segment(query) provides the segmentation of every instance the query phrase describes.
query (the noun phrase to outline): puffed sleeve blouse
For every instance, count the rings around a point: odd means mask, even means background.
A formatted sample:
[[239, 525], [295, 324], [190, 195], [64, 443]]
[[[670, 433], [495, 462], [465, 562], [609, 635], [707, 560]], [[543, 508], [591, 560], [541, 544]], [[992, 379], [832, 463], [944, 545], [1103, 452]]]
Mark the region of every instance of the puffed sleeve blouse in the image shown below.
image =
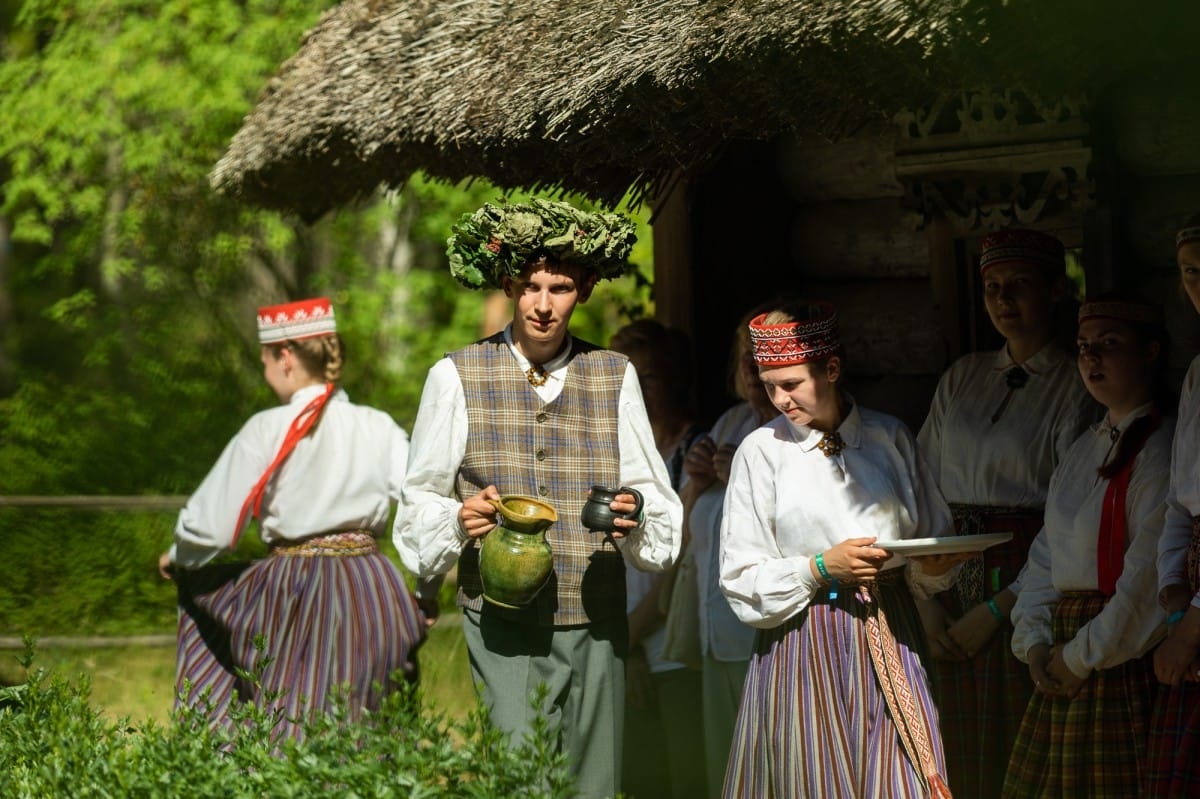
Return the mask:
[[[777, 626], [805, 608], [824, 584], [812, 574], [809, 559], [849, 538], [875, 537], [882, 547], [889, 541], [946, 535], [952, 530], [952, 516], [929, 471], [918, 456], [913, 434], [896, 418], [854, 405], [838, 429], [846, 445], [840, 454], [829, 458], [816, 446], [824, 434], [780, 416], [751, 433], [740, 446], [732, 463], [721, 533], [720, 586], [736, 615], [745, 623], [762, 629]], [[917, 568], [910, 568], [906, 576], [916, 596], [927, 596], [951, 586], [956, 576], [955, 569], [934, 579]], [[905, 565], [898, 555], [884, 565], [889, 568]]]
[[[1108, 423], [1094, 425], [1075, 442], [1052, 478], [1045, 511], [1045, 524], [1031, 548], [1021, 591], [1011, 614], [1014, 627], [1011, 649], [1018, 658], [1027, 662], [1028, 651], [1037, 644], [1053, 645], [1052, 624], [1055, 606], [1066, 592], [1098, 591], [1097, 554], [1101, 516], [1108, 484], [1097, 472], [1117, 448]], [[1169, 476], [1169, 457], [1174, 419], [1164, 419], [1136, 457], [1126, 495], [1126, 545], [1123, 568], [1112, 597], [1097, 616], [1083, 626], [1062, 651], [1065, 663], [1077, 677], [1087, 677], [1093, 670], [1112, 667], [1144, 654], [1161, 638], [1165, 617], [1156, 600], [1156, 557], [1162, 529]], [[1151, 411], [1148, 404], [1130, 414], [1116, 429], [1120, 436], [1136, 418]]]

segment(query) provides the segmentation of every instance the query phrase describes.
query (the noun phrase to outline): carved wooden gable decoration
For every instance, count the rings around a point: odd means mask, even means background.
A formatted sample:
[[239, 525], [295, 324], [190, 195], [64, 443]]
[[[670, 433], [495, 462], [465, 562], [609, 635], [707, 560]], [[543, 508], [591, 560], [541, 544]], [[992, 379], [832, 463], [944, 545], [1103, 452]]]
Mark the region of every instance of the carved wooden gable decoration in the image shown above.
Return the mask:
[[939, 215], [949, 221], [955, 234], [966, 238], [1009, 226], [1042, 227], [1050, 219], [1079, 221], [1094, 205], [1096, 191], [1091, 171], [1093, 156], [1086, 117], [1087, 106], [1084, 98], [1064, 98], [1048, 103], [1017, 90], [983, 91], [943, 98], [926, 108], [903, 111], [894, 118], [899, 128], [895, 148], [897, 177], [905, 191], [904, 204], [917, 213], [923, 225]]

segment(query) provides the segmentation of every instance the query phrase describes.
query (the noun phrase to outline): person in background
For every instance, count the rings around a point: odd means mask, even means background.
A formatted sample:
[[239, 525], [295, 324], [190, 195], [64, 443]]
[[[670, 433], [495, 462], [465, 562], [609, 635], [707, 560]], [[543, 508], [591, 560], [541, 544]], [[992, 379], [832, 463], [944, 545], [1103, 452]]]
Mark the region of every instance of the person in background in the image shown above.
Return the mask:
[[1012, 652], [1028, 666], [1035, 689], [1022, 722], [1007, 771], [1002, 795], [1026, 797], [1136, 797], [1144, 785], [1149, 721], [1155, 697], [1151, 650], [1163, 634], [1165, 615], [1156, 603], [1156, 561], [1167, 495], [1173, 406], [1165, 381], [1167, 339], [1161, 307], [1132, 295], [1113, 293], [1084, 302], [1079, 311], [1077, 368], [1089, 392], [1107, 413], [1070, 447], [1051, 478], [1045, 509], [1045, 522], [1031, 549], [1012, 614]]
[[[418, 595], [431, 605], [443, 575], [457, 564], [458, 594], [472, 674], [495, 725], [520, 741], [541, 717], [569, 761], [579, 797], [610, 797], [620, 789], [626, 643], [626, 562], [649, 572], [671, 566], [680, 547], [681, 507], [655, 443], [635, 370], [625, 357], [575, 338], [569, 331], [570, 316], [599, 280], [622, 275], [635, 237], [633, 223], [616, 214], [582, 212], [566, 203], [535, 199], [527, 203], [488, 204], [457, 222], [447, 246], [452, 275], [466, 286], [501, 288], [512, 303], [511, 321], [502, 332], [448, 354], [429, 370], [413, 429], [411, 457], [392, 536], [405, 566], [418, 575]], [[531, 495], [556, 507], [558, 520], [546, 533], [555, 558], [550, 582], [527, 606], [511, 610], [483, 601], [479, 564], [480, 541], [497, 525], [494, 501], [502, 495]], [[593, 484], [640, 490], [645, 503], [638, 518], [616, 518], [613, 531], [589, 532], [579, 518]], [[637, 512], [636, 496], [619, 492], [609, 507], [622, 515]], [[533, 703], [541, 686], [548, 691], [536, 708]]]
[[1012, 531], [1013, 539], [964, 564], [957, 586], [933, 600], [917, 603], [928, 632], [932, 660], [930, 670], [944, 736], [951, 789], [962, 798], [998, 799], [1009, 754], [1033, 689], [1026, 668], [1011, 654], [1009, 614], [1021, 585], [1018, 577], [1032, 542], [1042, 525], [1042, 510], [1052, 472], [1072, 443], [1099, 414], [1067, 350], [1055, 340], [1055, 314], [1070, 296], [1061, 241], [1045, 233], [1012, 228], [988, 234], [983, 238], [980, 271], [988, 317], [1005, 342], [998, 351], [971, 353], [957, 360], [940, 379], [928, 416], [917, 437], [921, 452], [953, 512], [958, 535]]
[[897, 418], [860, 407], [842, 387], [844, 368], [835, 310], [828, 303], [792, 303], [751, 320], [750, 332], [761, 379], [780, 416], [746, 436], [732, 461], [721, 534], [720, 585], [738, 618], [759, 629], [741, 700], [723, 791], [725, 797], [947, 797], [943, 751], [937, 718], [921, 656], [924, 639], [912, 599], [949, 587], [963, 556], [939, 554], [893, 561], [889, 542], [946, 534], [952, 525], [950, 512], [917, 454], [914, 436]]
[[[1167, 614], [1167, 637], [1155, 652], [1154, 663], [1157, 678], [1161, 684], [1151, 727], [1149, 775], [1146, 795], [1163, 799], [1200, 795], [1200, 582], [1200, 372], [1200, 355], [1190, 362], [1181, 391], [1178, 422], [1172, 447], [1170, 489], [1157, 562], [1159, 603]], [[1186, 220], [1176, 237], [1176, 257], [1183, 292], [1193, 309], [1200, 314], [1200, 213]]]
[[[628, 797], [694, 799], [706, 794], [705, 771], [696, 767], [704, 755], [702, 738], [695, 733], [702, 725], [699, 672], [663, 657], [665, 616], [660, 609], [660, 590], [665, 574], [648, 573], [626, 565], [629, 653], [626, 660], [626, 698], [622, 790]], [[678, 493], [688, 480], [683, 461], [700, 431], [694, 420], [692, 353], [687, 335], [649, 319], [639, 319], [619, 329], [610, 340], [609, 348], [628, 357], [637, 373], [658, 451], [665, 461], [673, 489]]]
[[690, 541], [687, 557], [694, 559], [700, 595], [699, 607], [704, 751], [709, 797], [720, 796], [741, 693], [754, 643], [755, 629], [736, 618], [719, 586], [720, 531], [730, 466], [738, 445], [752, 431], [778, 415], [759, 378], [748, 327], [750, 320], [774, 306], [761, 306], [745, 316], [736, 328], [730, 362], [730, 382], [739, 401], [719, 417], [711, 430], [691, 447], [684, 463], [694, 499], [687, 517]]
[[[257, 702], [281, 711], [276, 733], [302, 737], [305, 718], [327, 709], [343, 691], [350, 718], [378, 706], [398, 675], [415, 681], [417, 649], [425, 637], [425, 623], [401, 573], [377, 547], [403, 479], [408, 451], [407, 435], [386, 412], [351, 403], [338, 385], [345, 358], [329, 299], [318, 298], [258, 309], [258, 328], [264, 377], [283, 405], [255, 414], [233, 438], [179, 515], [171, 548], [160, 558], [160, 572], [177, 583], [180, 603], [176, 681], [177, 701], [209, 706], [215, 720], [224, 720], [234, 702]], [[266, 559], [222, 567], [211, 562], [234, 549], [250, 518], [258, 518], [260, 539], [271, 549]], [[242, 677], [266, 657], [258, 685]], [[259, 652], [254, 641], [261, 636], [266, 650]]]

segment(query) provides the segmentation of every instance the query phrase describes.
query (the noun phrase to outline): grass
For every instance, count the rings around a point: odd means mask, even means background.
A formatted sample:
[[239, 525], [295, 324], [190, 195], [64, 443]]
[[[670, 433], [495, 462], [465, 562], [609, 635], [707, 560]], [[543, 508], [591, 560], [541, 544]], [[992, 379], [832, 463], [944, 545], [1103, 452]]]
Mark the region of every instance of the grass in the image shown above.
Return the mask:
[[[168, 719], [174, 696], [175, 649], [171, 646], [161, 647], [138, 646], [119, 649], [38, 649], [35, 664], [71, 679], [83, 675], [91, 681], [91, 702], [113, 719], [126, 718], [135, 723], [152, 720], [164, 723]], [[462, 633], [460, 611], [453, 609], [444, 611], [418, 655], [426, 704], [445, 712], [451, 719], [463, 719], [475, 706], [475, 696], [471, 681], [465, 642]], [[25, 679], [17, 660], [19, 651], [0, 652], [0, 683], [19, 683]]]

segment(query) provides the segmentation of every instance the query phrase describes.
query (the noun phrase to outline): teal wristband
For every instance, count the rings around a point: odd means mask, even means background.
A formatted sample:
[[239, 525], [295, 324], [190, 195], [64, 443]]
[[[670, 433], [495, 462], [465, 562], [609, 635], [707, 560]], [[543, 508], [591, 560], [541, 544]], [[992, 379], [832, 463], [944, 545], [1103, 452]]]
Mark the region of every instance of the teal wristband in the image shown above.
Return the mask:
[[814, 559], [819, 573], [822, 578], [828, 581], [832, 579], [828, 571], [824, 562], [823, 553], [818, 553]]
[[1169, 615], [1166, 621], [1168, 627], [1172, 626], [1182, 620], [1186, 612], [1185, 610], [1177, 610]]
[[989, 598], [986, 602], [988, 609], [995, 618], [1001, 621], [1005, 620], [1004, 614], [1000, 610], [994, 599], [995, 598]]

